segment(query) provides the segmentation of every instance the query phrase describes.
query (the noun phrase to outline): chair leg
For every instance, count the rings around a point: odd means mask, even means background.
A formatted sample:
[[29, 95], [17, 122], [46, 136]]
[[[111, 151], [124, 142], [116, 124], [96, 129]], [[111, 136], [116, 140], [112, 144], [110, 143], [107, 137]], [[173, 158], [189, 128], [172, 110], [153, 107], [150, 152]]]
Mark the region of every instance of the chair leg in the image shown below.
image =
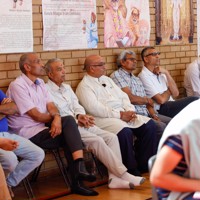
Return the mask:
[[27, 177], [23, 179], [23, 184], [26, 191], [27, 195], [29, 198], [30, 199], [34, 199], [35, 197], [31, 186], [29, 181]]
[[52, 150], [52, 154], [53, 153], [59, 168], [64, 180], [65, 184], [69, 187], [71, 184], [67, 171], [66, 167], [63, 162], [60, 154], [59, 149], [55, 150]]
[[34, 170], [32, 175], [31, 182], [36, 182], [40, 171], [41, 169], [41, 167], [43, 163], [42, 161], [41, 165]]
[[98, 163], [96, 162], [98, 162], [97, 159], [91, 151], [91, 154], [94, 161], [99, 174], [100, 174], [101, 178], [103, 178], [103, 174], [100, 168], [99, 167]]

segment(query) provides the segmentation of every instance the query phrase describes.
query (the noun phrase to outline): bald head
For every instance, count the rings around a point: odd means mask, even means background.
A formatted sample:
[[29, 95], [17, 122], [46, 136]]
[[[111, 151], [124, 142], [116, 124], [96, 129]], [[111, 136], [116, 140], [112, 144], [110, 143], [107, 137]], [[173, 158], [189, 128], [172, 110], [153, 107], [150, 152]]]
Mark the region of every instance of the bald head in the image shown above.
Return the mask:
[[86, 57], [84, 64], [84, 71], [85, 69], [88, 73], [90, 70], [90, 66], [93, 65], [97, 64], [98, 60], [102, 59], [101, 58], [101, 56], [97, 55], [90, 55]]
[[85, 60], [84, 67], [84, 68], [87, 72], [87, 74], [93, 77], [99, 78], [100, 77], [105, 74], [106, 69], [105, 64], [105, 63], [102, 57], [98, 55], [89, 55], [91, 56], [87, 56]]

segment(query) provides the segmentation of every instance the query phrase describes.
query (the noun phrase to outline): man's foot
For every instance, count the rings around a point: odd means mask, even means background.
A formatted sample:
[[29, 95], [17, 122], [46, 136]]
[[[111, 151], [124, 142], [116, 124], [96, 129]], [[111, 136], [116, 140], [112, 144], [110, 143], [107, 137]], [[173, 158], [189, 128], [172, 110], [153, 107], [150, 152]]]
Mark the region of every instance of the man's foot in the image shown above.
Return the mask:
[[133, 184], [134, 186], [138, 186], [144, 183], [146, 179], [144, 177], [136, 176], [132, 175], [127, 172], [125, 172], [122, 176], [121, 178], [124, 180], [125, 180]]
[[114, 178], [109, 179], [108, 186], [108, 188], [113, 189], [134, 189], [134, 185], [131, 183], [120, 178], [116, 177]]
[[76, 180], [83, 180], [87, 181], [92, 182], [96, 180], [96, 176], [92, 174], [88, 173], [88, 171], [86, 170], [84, 161], [79, 159], [80, 160], [75, 161], [75, 174]]
[[72, 192], [78, 194], [86, 196], [97, 196], [98, 194], [99, 193], [94, 190], [84, 185], [85, 184], [81, 181], [78, 181], [77, 184], [72, 187]]

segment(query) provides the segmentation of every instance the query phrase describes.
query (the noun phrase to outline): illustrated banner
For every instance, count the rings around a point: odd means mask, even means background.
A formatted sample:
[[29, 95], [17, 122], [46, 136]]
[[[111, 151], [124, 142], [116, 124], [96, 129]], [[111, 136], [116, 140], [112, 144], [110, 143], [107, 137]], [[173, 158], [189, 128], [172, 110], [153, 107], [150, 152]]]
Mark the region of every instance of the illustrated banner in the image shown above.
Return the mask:
[[198, 43], [198, 49], [197, 47], [198, 51], [198, 58], [200, 55], [200, 0], [197, 0], [197, 43], [198, 41], [197, 45]]
[[155, 1], [156, 13], [156, 43], [157, 45], [176, 44], [184, 44], [193, 43], [194, 26], [193, 11], [193, 2], [190, 0], [157, 0]]
[[33, 41], [32, 20], [32, 0], [0, 0], [1, 9], [0, 12], [0, 53], [9, 53], [28, 52], [32, 52], [33, 50]]
[[149, 4], [149, 0], [103, 0], [104, 8], [104, 43], [105, 47], [122, 47], [143, 46], [148, 46], [150, 37], [150, 23]]
[[56, 50], [75, 49], [92, 48], [96, 48], [98, 43], [97, 25], [96, 12], [96, 1], [94, 0], [42, 0], [43, 24], [43, 50]]

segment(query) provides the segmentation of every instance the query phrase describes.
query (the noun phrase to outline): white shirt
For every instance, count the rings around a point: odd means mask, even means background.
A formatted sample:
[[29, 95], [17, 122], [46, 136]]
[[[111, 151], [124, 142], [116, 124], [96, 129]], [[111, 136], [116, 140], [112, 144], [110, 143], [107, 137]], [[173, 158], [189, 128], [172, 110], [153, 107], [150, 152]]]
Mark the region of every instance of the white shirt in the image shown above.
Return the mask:
[[79, 104], [78, 99], [70, 86], [71, 85], [63, 84], [63, 82], [59, 88], [55, 83], [50, 80], [48, 80], [47, 84], [46, 82], [46, 87], [51, 97], [51, 98], [57, 107], [59, 111], [61, 116], [65, 116], [70, 115], [74, 117], [75, 119], [77, 114], [85, 114], [85, 111], [83, 107]]
[[[162, 94], [164, 92], [168, 89], [168, 85], [167, 80], [165, 75], [163, 74], [156, 75], [149, 70], [144, 66], [138, 76], [142, 82], [147, 96], [150, 98], [151, 98], [157, 94]], [[155, 102], [154, 106], [156, 110], [158, 110], [160, 109], [160, 105]], [[169, 101], [174, 101], [172, 97], [170, 95]]]
[[187, 68], [186, 69], [184, 77], [184, 86], [186, 90], [187, 96], [200, 96], [200, 61], [199, 59], [199, 64], [198, 66], [198, 61], [196, 58], [196, 60], [189, 64]]
[[135, 128], [139, 127], [143, 124], [149, 122], [150, 118], [144, 116], [138, 115], [136, 120], [132, 123], [126, 123], [120, 119], [120, 111], [135, 111], [135, 107], [131, 103], [126, 93], [125, 93], [114, 83], [112, 79], [106, 76], [102, 76], [98, 79], [90, 76], [86, 74], [76, 89], [76, 93], [78, 97], [80, 102], [84, 107], [87, 113], [92, 114], [95, 118], [96, 123], [99, 127], [115, 133], [119, 132], [123, 127], [130, 127]]

